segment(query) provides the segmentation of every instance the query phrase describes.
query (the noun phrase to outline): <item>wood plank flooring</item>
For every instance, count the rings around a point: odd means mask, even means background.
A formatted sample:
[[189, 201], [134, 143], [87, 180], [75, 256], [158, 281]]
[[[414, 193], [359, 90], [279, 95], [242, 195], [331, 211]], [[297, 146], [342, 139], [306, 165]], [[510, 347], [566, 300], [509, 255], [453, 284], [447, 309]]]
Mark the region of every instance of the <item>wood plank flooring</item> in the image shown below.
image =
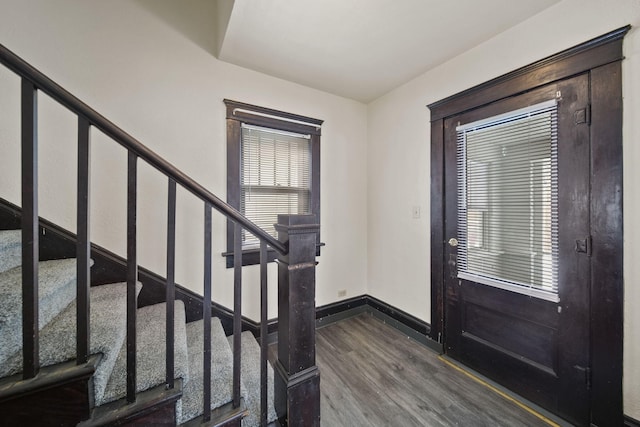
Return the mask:
[[321, 421], [323, 427], [356, 426], [500, 426], [549, 426], [549, 424], [502, 397], [439, 359], [437, 354], [407, 337], [397, 330], [367, 313], [323, 327], [317, 331], [317, 361], [321, 374]]

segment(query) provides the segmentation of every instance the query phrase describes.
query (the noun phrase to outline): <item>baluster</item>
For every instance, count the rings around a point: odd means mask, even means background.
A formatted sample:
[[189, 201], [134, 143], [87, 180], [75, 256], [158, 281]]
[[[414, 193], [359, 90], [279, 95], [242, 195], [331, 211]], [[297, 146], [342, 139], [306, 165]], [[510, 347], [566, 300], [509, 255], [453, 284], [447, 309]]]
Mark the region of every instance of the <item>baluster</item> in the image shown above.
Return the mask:
[[241, 312], [242, 282], [242, 227], [237, 223], [235, 223], [234, 230], [234, 305], [233, 328], [233, 407], [238, 408], [240, 404], [241, 348], [241, 329], [242, 325]]
[[137, 155], [129, 150], [128, 155], [128, 179], [127, 202], [127, 402], [131, 403], [136, 401], [136, 354], [137, 350], [136, 329], [136, 311], [137, 301], [136, 288], [138, 272], [137, 259], [137, 225], [136, 221], [137, 213]]
[[21, 103], [22, 115], [21, 119], [22, 157], [22, 294], [23, 301], [22, 312], [23, 340], [23, 378], [27, 379], [35, 377], [39, 370], [39, 320], [38, 297], [38, 271], [39, 249], [38, 220], [38, 179], [37, 156], [38, 152], [37, 129], [37, 90], [33, 83], [23, 78], [21, 86]]
[[262, 427], [266, 427], [268, 419], [267, 406], [267, 371], [268, 341], [267, 337], [268, 331], [267, 317], [268, 313], [267, 282], [267, 244], [261, 240], [260, 249], [260, 285], [261, 313], [260, 336], [260, 345], [261, 349], [260, 354], [261, 371], [260, 378], [260, 420]]
[[168, 184], [168, 205], [167, 238], [167, 253], [166, 257], [167, 263], [166, 296], [166, 385], [168, 389], [174, 388], [174, 327], [175, 275], [175, 247], [176, 231], [175, 227], [176, 223], [176, 181], [169, 177]]
[[212, 207], [210, 203], [205, 203], [205, 246], [204, 254], [205, 258], [204, 263], [204, 290], [203, 311], [204, 333], [204, 352], [203, 356], [204, 370], [203, 391], [204, 399], [204, 408], [203, 419], [205, 422], [210, 420], [211, 416], [211, 296], [211, 281], [212, 267], [211, 263], [212, 255]]
[[90, 124], [87, 118], [80, 115], [78, 119], [78, 148], [77, 171], [77, 245], [76, 249], [77, 265], [77, 287], [76, 326], [77, 330], [76, 343], [76, 361], [78, 365], [87, 363], [90, 352], [90, 300], [89, 296], [90, 284], [90, 238], [89, 217], [90, 201], [89, 196], [90, 164]]

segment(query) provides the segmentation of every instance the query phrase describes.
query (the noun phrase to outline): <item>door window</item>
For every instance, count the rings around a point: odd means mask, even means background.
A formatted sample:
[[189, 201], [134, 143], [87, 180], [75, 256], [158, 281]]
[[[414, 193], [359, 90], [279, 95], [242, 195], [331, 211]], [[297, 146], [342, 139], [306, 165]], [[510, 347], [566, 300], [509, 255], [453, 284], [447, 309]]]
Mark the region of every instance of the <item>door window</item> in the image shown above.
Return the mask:
[[552, 301], [558, 301], [557, 261], [558, 248], [557, 241], [557, 103], [553, 100], [457, 127], [458, 197], [458, 277], [464, 279], [521, 293]]

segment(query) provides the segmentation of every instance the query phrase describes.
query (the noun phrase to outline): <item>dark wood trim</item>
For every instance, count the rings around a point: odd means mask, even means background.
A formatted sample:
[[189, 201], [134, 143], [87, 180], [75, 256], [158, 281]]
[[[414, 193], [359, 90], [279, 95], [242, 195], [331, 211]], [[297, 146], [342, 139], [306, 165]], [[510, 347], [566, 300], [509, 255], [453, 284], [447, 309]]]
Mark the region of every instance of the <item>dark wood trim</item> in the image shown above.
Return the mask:
[[628, 25], [538, 61], [454, 95], [428, 105], [431, 112], [431, 122], [436, 121], [507, 97], [512, 96], [561, 79], [587, 71], [593, 68], [623, 59], [622, 50], [622, 39], [632, 27]]
[[369, 295], [361, 295], [322, 306], [316, 308], [316, 320], [321, 322], [326, 319], [343, 312], [368, 305]]
[[[71, 258], [76, 256], [76, 235], [44, 218], [40, 218], [38, 231], [40, 238], [39, 260], [45, 260]], [[126, 260], [119, 256], [96, 244], [91, 244], [91, 258], [94, 262], [91, 271], [91, 287], [116, 282], [122, 282], [126, 280]], [[166, 279], [158, 274], [139, 266], [138, 280], [144, 285], [138, 297], [138, 308], [166, 301]], [[176, 283], [175, 288], [176, 299], [184, 301], [187, 322], [202, 319], [202, 296]], [[21, 208], [4, 199], [0, 198], [0, 230], [19, 229], [21, 225]], [[220, 319], [227, 335], [232, 334], [232, 322], [233, 314], [231, 310], [217, 303], [211, 302], [212, 314]], [[259, 324], [251, 319], [243, 318], [243, 330], [249, 330], [257, 336], [259, 328]]]
[[78, 364], [87, 362], [90, 352], [90, 298], [89, 294], [91, 261], [90, 256], [91, 249], [90, 234], [90, 124], [87, 119], [79, 115], [78, 120], [77, 172], [77, 244], [76, 248], [77, 259], [76, 328], [76, 359]]
[[591, 337], [592, 391], [591, 395], [592, 423], [596, 425], [621, 425], [623, 421], [623, 336], [624, 310], [623, 297], [624, 293], [623, 272], [623, 218], [622, 201], [623, 195], [622, 94], [621, 63], [617, 62], [591, 70], [592, 123], [591, 128], [591, 234], [594, 241], [591, 266]]
[[239, 225], [235, 223], [234, 228], [234, 249], [235, 253], [240, 255], [234, 257], [234, 266], [233, 281], [234, 285], [233, 308], [233, 336], [232, 340], [233, 362], [233, 373], [232, 377], [233, 391], [233, 403], [234, 407], [240, 406], [241, 378], [241, 331], [242, 327], [241, 323], [242, 297], [242, 248], [241, 229]]
[[248, 415], [248, 411], [244, 402], [244, 399], [241, 399], [241, 403], [239, 407], [234, 408], [232, 401], [211, 411], [211, 419], [205, 422], [202, 416], [193, 419], [183, 424], [182, 427], [241, 427], [241, 419]]
[[204, 275], [203, 286], [204, 290], [203, 303], [203, 331], [204, 335], [203, 350], [203, 419], [208, 422], [211, 417], [211, 405], [207, 402], [211, 402], [211, 370], [207, 368], [211, 365], [211, 304], [205, 303], [212, 300], [212, 265], [211, 261], [212, 255], [212, 210], [210, 205], [205, 202], [204, 209], [204, 247], [203, 251], [204, 255]]
[[[240, 211], [241, 127], [243, 123], [310, 135], [311, 153], [311, 196], [310, 205], [311, 213], [320, 219], [320, 145], [322, 120], [240, 102], [225, 99], [226, 110], [227, 148], [227, 204]], [[226, 268], [234, 268], [234, 223], [230, 218], [227, 222], [227, 250], [221, 254], [226, 258]], [[242, 266], [260, 264], [260, 253], [259, 248], [242, 251]], [[268, 262], [273, 262], [277, 257], [277, 253], [269, 248], [268, 255]], [[320, 240], [320, 235], [318, 231], [317, 240], [316, 256], [320, 256], [320, 249], [323, 245]], [[285, 120], [277, 120], [280, 118], [294, 120], [311, 124], [303, 125]], [[257, 113], [257, 115], [235, 111], [239, 109]], [[265, 117], [260, 114], [266, 114], [271, 117]]]
[[21, 84], [21, 151], [22, 183], [21, 187], [22, 203], [25, 215], [22, 224], [22, 325], [23, 375], [25, 379], [33, 378], [37, 375], [39, 368], [39, 334], [38, 257], [39, 249], [38, 226], [38, 153], [37, 122], [38, 114], [37, 91], [35, 85], [23, 77]]
[[445, 288], [443, 261], [445, 257], [444, 252], [445, 238], [444, 233], [445, 227], [444, 206], [442, 202], [444, 195], [444, 121], [440, 119], [432, 123], [431, 131], [430, 164], [430, 197], [431, 215], [430, 220], [431, 270], [431, 316], [432, 322], [431, 339], [443, 343], [442, 334], [444, 330], [444, 286]]
[[78, 427], [101, 426], [113, 426], [118, 425], [122, 426], [175, 425], [176, 413], [175, 409], [176, 403], [182, 396], [182, 379], [176, 379], [174, 389], [168, 389], [163, 385], [138, 393], [135, 403], [128, 403], [125, 398], [106, 404], [94, 409], [89, 419], [77, 425]]
[[31, 83], [33, 87], [46, 93], [59, 103], [74, 113], [87, 119], [91, 125], [99, 129], [106, 135], [125, 148], [128, 152], [132, 152], [163, 174], [173, 179], [183, 188], [202, 200], [211, 203], [213, 207], [227, 217], [241, 224], [247, 230], [283, 254], [287, 251], [277, 240], [238, 212], [238, 210], [230, 206], [204, 187], [117, 126], [93, 109], [57, 84], [4, 46], [0, 44], [0, 62], [20, 76]]
[[127, 387], [127, 400], [130, 404], [136, 400], [137, 362], [136, 364], [137, 351], [136, 321], [137, 315], [137, 293], [136, 289], [138, 277], [137, 248], [137, 157], [134, 152], [129, 151], [128, 156], [127, 179], [127, 221], [126, 266], [127, 270], [126, 277], [127, 286], [126, 305], [126, 331], [126, 349], [127, 371], [126, 381]]
[[381, 313], [385, 314], [390, 317], [407, 326], [419, 333], [425, 336], [429, 336], [431, 328], [429, 324], [407, 313], [371, 296], [367, 296], [367, 305]]
[[[316, 308], [316, 327], [323, 327], [342, 320], [365, 313], [372, 315], [380, 319], [386, 323], [404, 333], [425, 346], [437, 352], [442, 353], [442, 348], [441, 344], [431, 338], [431, 325], [427, 322], [421, 320], [387, 303], [369, 295], [363, 295], [355, 297]], [[278, 337], [274, 336], [270, 338], [275, 341]]]
[[174, 388], [174, 363], [175, 353], [174, 355], [175, 328], [173, 327], [175, 318], [175, 256], [176, 252], [175, 248], [176, 230], [176, 184], [174, 180], [169, 177], [168, 182], [167, 221], [167, 231], [166, 278], [166, 290], [165, 294], [166, 308], [165, 324], [166, 338], [166, 351], [165, 366], [166, 374], [165, 381], [168, 388]]
[[[74, 425], [90, 416], [89, 409], [93, 404], [92, 377], [101, 358], [99, 354], [90, 357], [85, 364], [77, 365], [75, 361], [71, 361], [51, 366], [42, 367], [38, 375], [30, 380], [22, 380], [20, 374], [0, 379], [0, 412], [2, 416], [2, 426], [46, 425]], [[39, 402], [35, 406], [32, 402]]]
[[444, 195], [441, 191], [445, 177], [441, 167], [442, 139], [445, 129], [444, 119], [578, 74], [588, 72], [591, 80], [592, 112], [591, 134], [592, 146], [592, 231], [594, 243], [591, 297], [591, 370], [593, 377], [591, 396], [593, 425], [620, 425], [622, 421], [622, 351], [623, 299], [622, 240], [622, 131], [620, 62], [623, 58], [622, 51], [623, 38], [631, 27], [626, 26], [447, 98], [429, 105], [431, 112], [431, 174], [432, 300], [431, 313], [434, 320], [431, 336], [436, 340], [445, 332], [441, 315], [445, 293], [440, 265], [446, 262], [444, 247], [446, 237], [440, 234], [445, 228], [445, 220], [442, 214]]
[[268, 281], [267, 258], [267, 245], [261, 241], [260, 250], [260, 338], [259, 342], [260, 346], [260, 387], [259, 391], [260, 399], [260, 414], [261, 426], [268, 421], [268, 403], [267, 399], [268, 393], [268, 388], [267, 384], [268, 378]]
[[624, 415], [624, 427], [640, 427], [640, 421], [629, 416]]
[[[268, 108], [226, 99], [223, 100], [226, 106], [226, 118], [250, 124], [272, 127], [276, 122], [279, 129], [295, 132], [317, 135], [321, 135], [321, 126], [324, 121], [322, 120]], [[247, 112], [236, 111], [237, 109], [246, 110]], [[302, 123], [295, 123], [287, 120], [291, 120]], [[271, 117], [264, 117], [263, 115], [273, 116]], [[281, 118], [285, 120], [277, 120]], [[253, 112], [258, 114], [251, 114]]]
[[[375, 310], [414, 330], [417, 334], [430, 335], [431, 325], [403, 311], [369, 295], [363, 295], [316, 307], [316, 319], [319, 327], [339, 319], [335, 317], [355, 309], [371, 313]], [[41, 260], [66, 258], [75, 256], [76, 235], [40, 217], [39, 235], [42, 241], [40, 255]], [[126, 273], [126, 263], [125, 259], [97, 245], [91, 244], [91, 257], [94, 261], [90, 283], [94, 286], [124, 280]], [[138, 297], [138, 308], [166, 301], [166, 279], [158, 274], [139, 266], [139, 279], [144, 286]], [[202, 319], [202, 296], [176, 283], [175, 288], [176, 299], [182, 300], [185, 305], [187, 322]], [[21, 209], [0, 197], [0, 229], [16, 229], [20, 227]], [[212, 301], [212, 315], [220, 319], [227, 335], [231, 335], [233, 314], [230, 309]], [[243, 331], [250, 331], [256, 337], [260, 336], [260, 322], [244, 317], [243, 322]], [[269, 319], [268, 324], [268, 332], [271, 337], [277, 330], [277, 319]]]
[[319, 227], [315, 215], [278, 215], [278, 221], [275, 227], [278, 234], [278, 240], [289, 248], [289, 253], [278, 257], [278, 354], [274, 370], [274, 405], [279, 419], [286, 419], [288, 424], [294, 426], [320, 427], [320, 373], [316, 365], [315, 303], [316, 289], [316, 238]]

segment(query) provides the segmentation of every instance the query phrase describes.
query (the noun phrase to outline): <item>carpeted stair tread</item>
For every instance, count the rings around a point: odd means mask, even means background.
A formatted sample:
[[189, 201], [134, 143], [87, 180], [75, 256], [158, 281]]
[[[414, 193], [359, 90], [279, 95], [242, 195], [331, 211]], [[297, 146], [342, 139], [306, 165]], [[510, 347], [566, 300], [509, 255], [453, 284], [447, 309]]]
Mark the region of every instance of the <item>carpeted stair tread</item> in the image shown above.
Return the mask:
[[18, 266], [21, 264], [21, 230], [0, 230], [0, 272], [3, 272]]
[[[241, 379], [244, 389], [248, 391], [245, 399], [245, 403], [250, 414], [242, 420], [243, 427], [249, 427], [260, 426], [260, 378], [261, 374], [260, 365], [260, 346], [251, 332], [246, 331], [241, 334]], [[268, 422], [272, 422], [276, 420], [277, 416], [274, 405], [274, 374], [272, 366], [268, 363], [267, 376], [267, 400]], [[229, 336], [228, 341], [231, 349], [233, 349], [233, 336]]]
[[[165, 382], [166, 348], [165, 324], [166, 312], [166, 303], [161, 303], [137, 309], [137, 391], [143, 391]], [[188, 361], [184, 305], [182, 301], [175, 300], [174, 343], [175, 377], [188, 381]], [[106, 387], [104, 395], [100, 400], [96, 400], [96, 406], [126, 397], [126, 339], [120, 350], [113, 370]]]
[[[43, 261], [39, 263], [39, 326], [40, 330], [69, 305], [75, 297], [76, 291], [76, 259], [65, 259], [63, 260]], [[0, 273], [0, 366], [4, 365], [9, 357], [21, 349], [22, 345], [22, 267], [16, 267], [7, 271]]]
[[[90, 306], [91, 310], [90, 323], [90, 354], [102, 353], [103, 357], [94, 374], [94, 393], [97, 401], [101, 400], [109, 377], [113, 369], [126, 335], [126, 282], [91, 287], [90, 292]], [[76, 355], [76, 301], [74, 300], [67, 308], [41, 331], [40, 338], [40, 366], [48, 366], [74, 359]], [[1, 369], [0, 376], [16, 374], [22, 370], [22, 351], [17, 351]], [[140, 292], [142, 285], [138, 283], [136, 292]]]
[[[189, 358], [189, 382], [184, 385], [182, 399], [178, 402], [181, 406], [181, 413], [177, 420], [179, 425], [194, 418], [203, 413], [203, 387], [204, 369], [203, 362], [204, 326], [203, 319], [186, 324]], [[211, 318], [211, 346], [212, 350], [211, 365], [211, 371], [212, 409], [222, 406], [232, 400], [233, 359], [231, 350], [228, 345], [224, 331], [218, 318]]]

